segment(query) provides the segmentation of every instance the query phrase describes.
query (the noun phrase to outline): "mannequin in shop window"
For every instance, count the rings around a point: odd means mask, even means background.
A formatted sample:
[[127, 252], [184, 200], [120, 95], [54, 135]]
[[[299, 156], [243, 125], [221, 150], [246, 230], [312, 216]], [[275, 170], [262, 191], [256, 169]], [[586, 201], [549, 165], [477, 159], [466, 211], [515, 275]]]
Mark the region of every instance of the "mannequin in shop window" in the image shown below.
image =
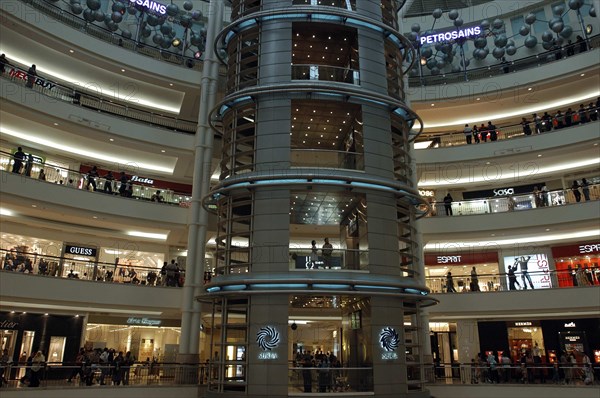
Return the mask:
[[478, 276], [475, 266], [473, 266], [471, 272], [471, 291], [480, 291], [479, 285]]

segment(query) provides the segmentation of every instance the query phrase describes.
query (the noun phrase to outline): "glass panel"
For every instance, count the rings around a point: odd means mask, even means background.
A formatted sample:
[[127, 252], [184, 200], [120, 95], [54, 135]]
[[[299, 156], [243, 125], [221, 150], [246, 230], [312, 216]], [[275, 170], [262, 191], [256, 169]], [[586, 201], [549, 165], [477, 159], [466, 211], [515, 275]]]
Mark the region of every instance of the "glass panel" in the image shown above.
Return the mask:
[[50, 342], [47, 361], [50, 362], [63, 362], [64, 350], [66, 341], [66, 337], [54, 336], [50, 337]]

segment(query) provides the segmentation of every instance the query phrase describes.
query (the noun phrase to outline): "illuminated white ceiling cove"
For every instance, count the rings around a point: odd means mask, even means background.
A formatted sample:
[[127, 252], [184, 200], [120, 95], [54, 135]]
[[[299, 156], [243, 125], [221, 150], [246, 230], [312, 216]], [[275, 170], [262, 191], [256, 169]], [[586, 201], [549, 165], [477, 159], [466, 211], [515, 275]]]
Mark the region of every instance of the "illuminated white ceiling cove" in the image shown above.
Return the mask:
[[20, 67], [28, 67], [35, 63], [39, 75], [46, 78], [113, 100], [128, 103], [134, 106], [148, 108], [159, 111], [175, 114], [179, 114], [186, 93], [138, 80], [133, 80], [127, 77], [128, 71], [116, 65], [114, 70], [107, 70], [79, 60], [73, 57], [66, 62], [63, 54], [57, 53], [54, 49], [37, 42], [9, 29], [2, 29], [2, 43], [0, 47], [0, 52], [5, 54], [12, 61], [18, 62]]
[[13, 115], [3, 113], [0, 122], [0, 133], [4, 136], [12, 137], [11, 141], [19, 145], [40, 149], [46, 152], [59, 152], [66, 157], [77, 158], [86, 158], [88, 162], [94, 162], [123, 169], [136, 169], [158, 173], [172, 175], [178, 159], [177, 157], [155, 154], [149, 157], [148, 153], [122, 147], [80, 136], [69, 134], [63, 131], [29, 121], [25, 127], [22, 126], [21, 119]]

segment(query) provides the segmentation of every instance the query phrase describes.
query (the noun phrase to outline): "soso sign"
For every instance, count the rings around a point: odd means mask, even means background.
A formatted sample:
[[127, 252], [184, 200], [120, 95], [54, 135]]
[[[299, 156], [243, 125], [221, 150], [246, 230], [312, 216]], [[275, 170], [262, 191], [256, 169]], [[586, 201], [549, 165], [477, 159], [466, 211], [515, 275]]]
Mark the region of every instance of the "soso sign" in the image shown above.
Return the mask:
[[493, 190], [494, 196], [500, 196], [513, 195], [514, 193], [514, 188], [507, 188], [503, 189], [495, 189]]

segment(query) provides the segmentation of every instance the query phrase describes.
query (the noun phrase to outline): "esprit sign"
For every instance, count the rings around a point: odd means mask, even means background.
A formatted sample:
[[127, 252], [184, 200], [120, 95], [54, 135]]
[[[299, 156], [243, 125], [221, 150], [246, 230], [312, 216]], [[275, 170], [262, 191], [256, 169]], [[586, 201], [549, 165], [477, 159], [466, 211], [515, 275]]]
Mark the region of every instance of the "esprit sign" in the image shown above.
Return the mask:
[[591, 244], [579, 245], [579, 253], [582, 254], [593, 253], [600, 252], [600, 243], [596, 244]]
[[438, 264], [455, 263], [460, 263], [461, 261], [461, 257], [463, 256], [437, 256], [437, 262]]
[[149, 178], [141, 177], [135, 175], [131, 177], [131, 182], [136, 182], [144, 184], [153, 184], [154, 182], [154, 180]]
[[504, 189], [495, 189], [493, 190], [494, 196], [500, 196], [513, 195], [515, 191], [514, 192], [514, 188], [506, 188]]
[[162, 15], [166, 14], [166, 10], [167, 6], [163, 4], [150, 0], [130, 0], [130, 4], [138, 5], [144, 8], [149, 11], [153, 11], [158, 13]]
[[469, 28], [461, 29], [454, 31], [442, 33], [435, 33], [427, 35], [421, 36], [419, 39], [421, 45], [447, 41], [454, 40], [461, 38], [466, 38], [474, 36], [480, 35], [482, 31], [480, 26], [476, 26]]
[[95, 248], [77, 246], [71, 245], [67, 245], [65, 251], [66, 253], [71, 254], [78, 255], [82, 255], [91, 257], [95, 257], [97, 253], [97, 249]]

